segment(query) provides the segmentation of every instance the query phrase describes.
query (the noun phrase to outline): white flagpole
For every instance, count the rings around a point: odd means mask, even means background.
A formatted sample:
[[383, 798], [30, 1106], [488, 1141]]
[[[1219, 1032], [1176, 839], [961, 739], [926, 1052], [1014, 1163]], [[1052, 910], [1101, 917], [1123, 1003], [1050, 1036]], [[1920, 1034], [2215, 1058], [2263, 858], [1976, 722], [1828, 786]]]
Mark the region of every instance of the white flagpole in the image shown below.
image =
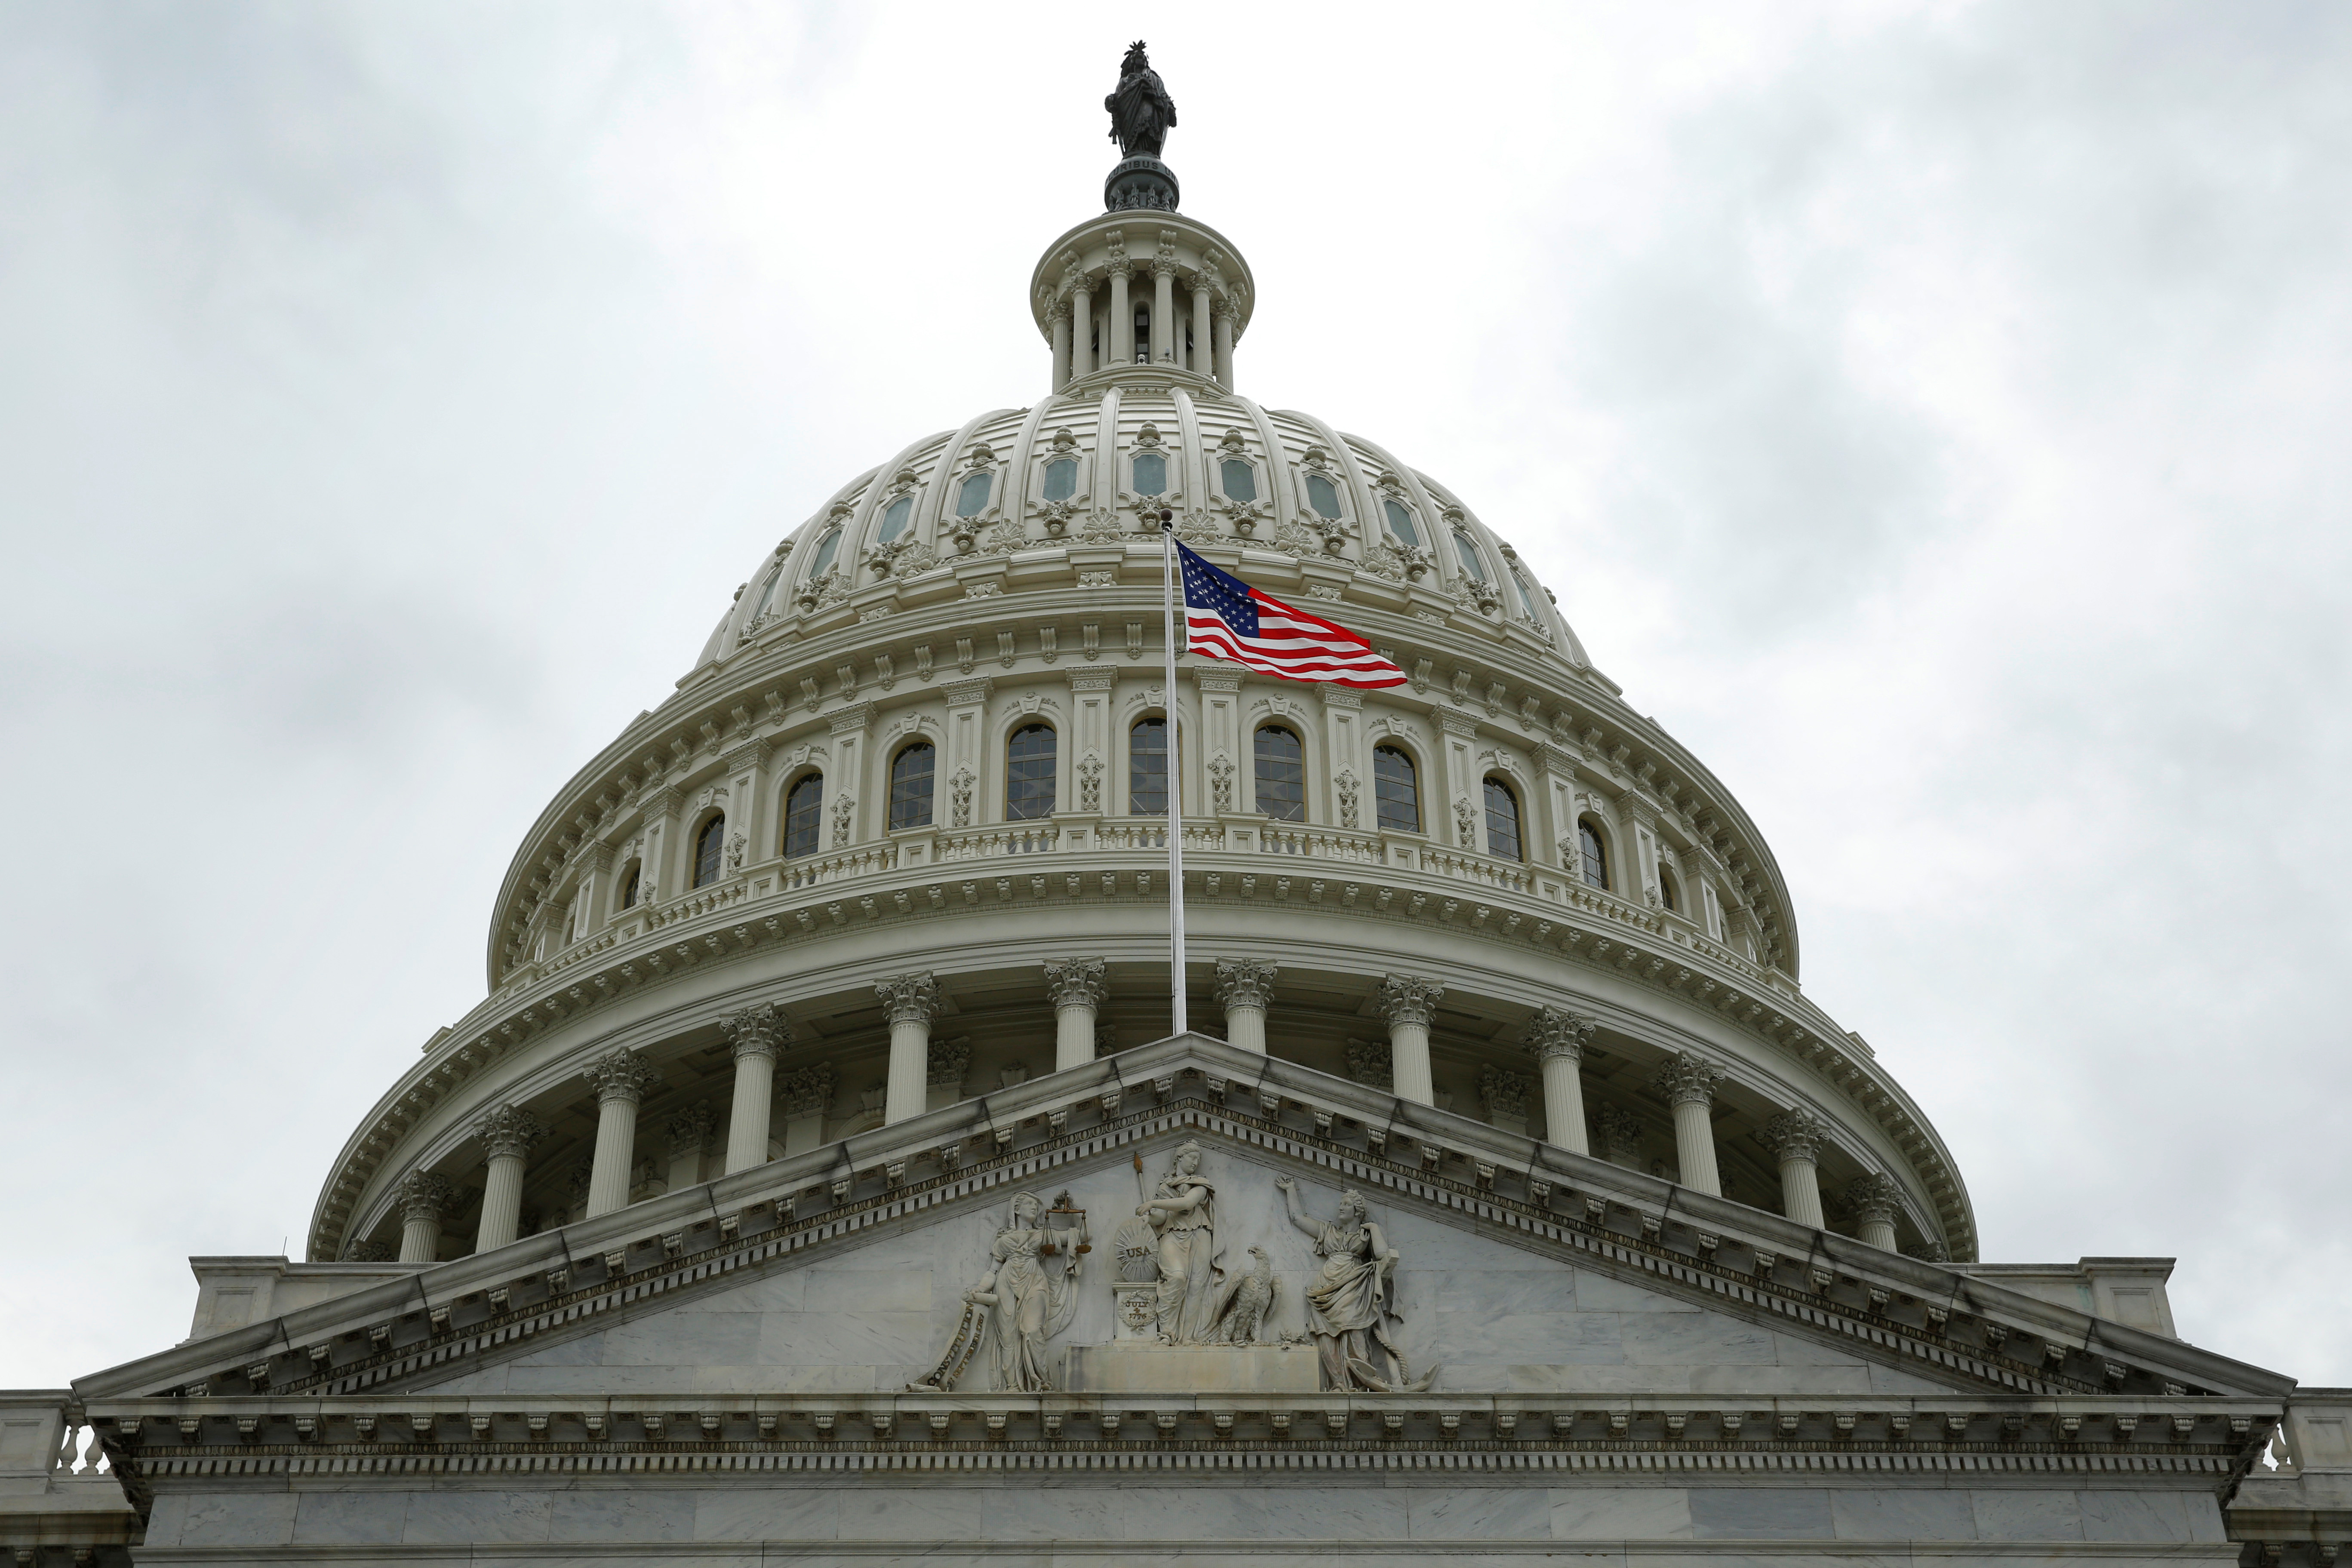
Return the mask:
[[1163, 539], [1163, 591], [1165, 626], [1165, 692], [1168, 778], [1167, 798], [1171, 963], [1171, 1033], [1180, 1035], [1187, 1031], [1186, 977], [1181, 858], [1181, 755], [1177, 713], [1176, 669], [1179, 647], [1175, 609], [1176, 551], [1172, 530], [1172, 511], [1162, 509], [1160, 518]]

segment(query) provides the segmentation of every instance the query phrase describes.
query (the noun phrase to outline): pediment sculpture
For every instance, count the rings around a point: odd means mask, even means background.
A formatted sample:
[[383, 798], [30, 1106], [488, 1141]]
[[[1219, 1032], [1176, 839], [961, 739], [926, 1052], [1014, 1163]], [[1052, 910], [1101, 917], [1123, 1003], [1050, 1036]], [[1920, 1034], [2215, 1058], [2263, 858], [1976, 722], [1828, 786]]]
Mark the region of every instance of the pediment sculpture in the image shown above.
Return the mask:
[[1084, 1258], [1090, 1248], [1083, 1210], [1073, 1209], [1065, 1193], [1050, 1215], [1036, 1194], [1024, 1192], [1013, 1198], [1009, 1220], [992, 1243], [988, 1273], [963, 1295], [963, 1310], [946, 1352], [928, 1378], [908, 1385], [908, 1392], [936, 1393], [950, 1391], [976, 1352], [985, 1346], [996, 1391], [1042, 1394], [1055, 1389], [1046, 1367], [1045, 1342], [1066, 1331], [1076, 1312]]

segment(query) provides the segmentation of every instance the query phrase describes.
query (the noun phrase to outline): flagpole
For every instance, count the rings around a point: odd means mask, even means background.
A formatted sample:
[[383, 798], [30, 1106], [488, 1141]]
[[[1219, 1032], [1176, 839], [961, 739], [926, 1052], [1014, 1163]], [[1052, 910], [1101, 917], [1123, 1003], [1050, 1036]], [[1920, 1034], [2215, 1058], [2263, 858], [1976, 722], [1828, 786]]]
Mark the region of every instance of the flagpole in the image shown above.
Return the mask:
[[1159, 515], [1163, 540], [1163, 602], [1165, 626], [1165, 691], [1168, 772], [1168, 831], [1171, 937], [1171, 1034], [1187, 1032], [1186, 974], [1181, 858], [1181, 751], [1177, 710], [1176, 674], [1178, 648], [1175, 606], [1176, 555], [1171, 510], [1163, 509]]

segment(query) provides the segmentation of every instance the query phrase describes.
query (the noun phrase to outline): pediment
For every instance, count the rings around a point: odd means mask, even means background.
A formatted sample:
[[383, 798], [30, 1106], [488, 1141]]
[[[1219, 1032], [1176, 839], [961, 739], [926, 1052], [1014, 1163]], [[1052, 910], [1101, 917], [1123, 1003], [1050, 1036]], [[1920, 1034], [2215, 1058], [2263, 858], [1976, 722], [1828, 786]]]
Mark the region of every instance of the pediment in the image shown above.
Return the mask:
[[[1390, 1331], [1406, 1383], [1434, 1373], [1436, 1393], [1890, 1396], [1942, 1391], [2049, 1396], [2128, 1392], [2273, 1393], [2286, 1379], [1728, 1203], [1197, 1036], [1179, 1037], [425, 1273], [81, 1381], [83, 1396], [277, 1394], [892, 1393], [935, 1372], [1019, 1193], [1085, 1211], [1092, 1241], [1041, 1363], [1057, 1386], [1070, 1349], [1120, 1344], [1114, 1233], [1155, 1184], [1181, 1143], [1196, 1140], [1215, 1199], [1214, 1251], [1230, 1279], [1255, 1266], [1247, 1248], [1263, 1247], [1274, 1291], [1260, 1341], [1305, 1332], [1304, 1291], [1321, 1268], [1313, 1238], [1290, 1225], [1276, 1181], [1290, 1178], [1306, 1212], [1331, 1218], [1343, 1191], [1359, 1191], [1398, 1256]], [[957, 1390], [985, 1391], [998, 1379], [988, 1354], [973, 1356]]]

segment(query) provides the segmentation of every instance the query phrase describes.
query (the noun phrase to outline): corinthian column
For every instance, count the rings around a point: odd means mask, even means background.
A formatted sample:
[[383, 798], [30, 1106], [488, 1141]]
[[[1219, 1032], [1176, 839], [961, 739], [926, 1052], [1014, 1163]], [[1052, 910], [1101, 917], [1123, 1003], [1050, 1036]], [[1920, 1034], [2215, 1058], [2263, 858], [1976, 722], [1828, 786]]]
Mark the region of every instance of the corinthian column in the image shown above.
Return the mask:
[[1071, 359], [1072, 313], [1070, 301], [1064, 300], [1055, 302], [1048, 311], [1052, 333], [1052, 361], [1051, 387], [1055, 392], [1062, 391], [1071, 378]]
[[928, 972], [902, 974], [879, 983], [876, 990], [884, 1005], [891, 1033], [885, 1103], [885, 1123], [894, 1123], [922, 1114], [925, 1110], [930, 1025], [936, 1006], [937, 990], [933, 976]]
[[1156, 259], [1153, 264], [1155, 282], [1153, 312], [1151, 320], [1153, 363], [1174, 363], [1181, 360], [1181, 332], [1175, 326], [1172, 289], [1175, 266], [1172, 260]]
[[1233, 1046], [1263, 1055], [1266, 1053], [1265, 1019], [1277, 965], [1258, 960], [1220, 961], [1216, 963], [1217, 996], [1224, 1010], [1227, 1042]]
[[1227, 392], [1233, 389], [1234, 310], [1230, 303], [1215, 300], [1213, 304], [1213, 377]]
[[584, 1217], [593, 1218], [628, 1205], [637, 1110], [646, 1090], [659, 1081], [657, 1073], [633, 1050], [620, 1047], [597, 1059], [585, 1076], [597, 1091], [599, 1119]]
[[1845, 1198], [1854, 1210], [1858, 1222], [1859, 1239], [1867, 1246], [1892, 1252], [1897, 1249], [1895, 1220], [1902, 1200], [1901, 1187], [1894, 1179], [1883, 1173], [1870, 1173], [1851, 1182], [1844, 1190]]
[[1789, 1110], [1771, 1118], [1758, 1133], [1759, 1140], [1777, 1155], [1782, 1188], [1784, 1215], [1794, 1223], [1816, 1229], [1826, 1227], [1818, 1178], [1818, 1153], [1827, 1131], [1819, 1119], [1801, 1110]]
[[1132, 264], [1124, 258], [1114, 259], [1108, 268], [1110, 284], [1109, 319], [1106, 351], [1108, 363], [1124, 364], [1133, 360], [1133, 322], [1129, 284]]
[[431, 1263], [437, 1260], [443, 1217], [454, 1198], [454, 1191], [445, 1177], [423, 1170], [410, 1172], [395, 1187], [395, 1198], [404, 1219], [399, 1261], [403, 1263]]
[[1581, 1057], [1597, 1027], [1597, 1021], [1549, 1005], [1539, 1008], [1529, 1021], [1523, 1043], [1538, 1060], [1544, 1099], [1547, 1135], [1553, 1145], [1579, 1154], [1589, 1154], [1580, 1075]]
[[1047, 962], [1045, 966], [1045, 982], [1055, 1010], [1056, 1032], [1055, 1071], [1085, 1065], [1094, 1060], [1094, 1034], [1097, 1016], [1106, 994], [1103, 959]]
[[509, 1105], [492, 1109], [478, 1121], [473, 1130], [487, 1153], [485, 1186], [475, 1251], [481, 1254], [511, 1243], [517, 1238], [527, 1152], [530, 1144], [544, 1137], [549, 1130], [534, 1116], [519, 1107]]
[[1084, 376], [1097, 368], [1093, 346], [1094, 319], [1092, 284], [1082, 279], [1076, 286], [1073, 297], [1072, 323], [1072, 377]]
[[1711, 1107], [1716, 1086], [1725, 1075], [1712, 1064], [1689, 1053], [1677, 1053], [1653, 1081], [1672, 1105], [1682, 1185], [1713, 1195], [1720, 1195], [1720, 1183], [1711, 1122]]
[[722, 1033], [730, 1042], [735, 1070], [729, 1133], [724, 1169], [729, 1175], [767, 1162], [776, 1055], [793, 1038], [787, 1016], [772, 1005], [762, 1005], [739, 1012], [722, 1023]]
[[1433, 1104], [1433, 1086], [1429, 1047], [1429, 1026], [1436, 1005], [1444, 994], [1443, 985], [1417, 977], [1391, 974], [1384, 978], [1377, 1005], [1389, 1026], [1393, 1090], [1399, 1098], [1427, 1105]]
[[[1196, 278], [1192, 289], [1192, 356], [1185, 367], [1202, 375], [1209, 374], [1213, 342], [1210, 310], [1211, 297], [1205, 279]], [[1331, 689], [1328, 684], [1322, 689], [1328, 692]]]

